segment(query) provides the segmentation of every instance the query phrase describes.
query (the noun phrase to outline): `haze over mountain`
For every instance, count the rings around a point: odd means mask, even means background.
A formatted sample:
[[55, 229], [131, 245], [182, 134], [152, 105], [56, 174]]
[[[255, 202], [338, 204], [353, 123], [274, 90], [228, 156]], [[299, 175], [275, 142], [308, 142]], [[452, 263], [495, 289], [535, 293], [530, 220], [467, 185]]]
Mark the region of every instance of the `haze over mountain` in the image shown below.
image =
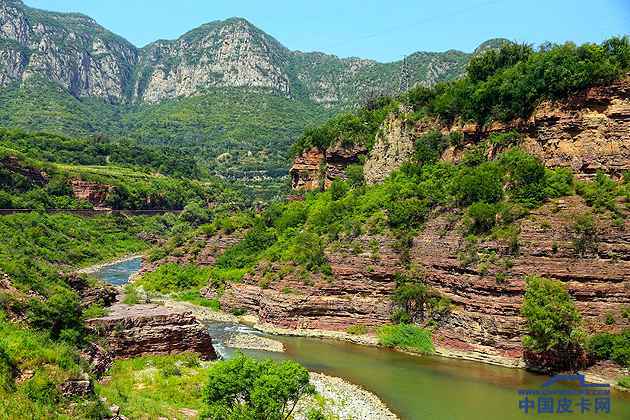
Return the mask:
[[0, 0], [0, 125], [36, 130], [47, 130], [69, 135], [103, 134], [115, 138], [123, 137], [155, 144], [176, 144], [195, 154], [212, 171], [237, 172], [267, 170], [280, 175], [287, 168], [287, 148], [307, 125], [318, 123], [335, 111], [353, 107], [373, 95], [394, 93], [418, 83], [427, 85], [461, 76], [471, 55], [460, 51], [418, 52], [399, 62], [383, 63], [357, 58], [340, 58], [322, 53], [290, 51], [278, 41], [244, 19], [235, 18], [207, 23], [173, 40], [159, 40], [139, 49], [85, 15], [50, 12], [27, 7], [19, 0]]

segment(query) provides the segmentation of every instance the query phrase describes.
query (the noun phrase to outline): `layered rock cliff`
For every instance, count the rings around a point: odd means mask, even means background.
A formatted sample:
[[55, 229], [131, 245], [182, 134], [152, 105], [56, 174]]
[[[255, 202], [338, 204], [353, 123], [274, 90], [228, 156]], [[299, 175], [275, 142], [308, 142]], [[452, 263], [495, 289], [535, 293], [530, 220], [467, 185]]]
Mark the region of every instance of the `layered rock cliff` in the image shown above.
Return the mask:
[[168, 354], [191, 351], [200, 353], [203, 358], [210, 359], [216, 359], [216, 354], [213, 347], [211, 338], [206, 327], [199, 323], [190, 312], [183, 312], [155, 305], [131, 305], [117, 304], [107, 309], [111, 312], [105, 317], [87, 320], [86, 325], [91, 331], [107, 340], [107, 348], [116, 358], [125, 358], [148, 354]]
[[[519, 366], [523, 364], [522, 337], [525, 333], [524, 322], [520, 314], [526, 275], [537, 275], [560, 280], [565, 283], [584, 319], [588, 332], [616, 331], [630, 326], [630, 319], [623, 317], [623, 312], [630, 304], [630, 224], [627, 210], [624, 225], [614, 226], [609, 216], [597, 216], [597, 251], [578, 257], [573, 246], [572, 224], [576, 216], [590, 211], [580, 197], [570, 197], [548, 203], [517, 223], [519, 233], [517, 245], [509, 241], [486, 239], [474, 244], [468, 243], [463, 233], [461, 216], [450, 213], [433, 218], [414, 239], [409, 251], [410, 264], [425, 283], [453, 302], [450, 311], [434, 320], [438, 324], [433, 336], [442, 353], [481, 361]], [[262, 322], [282, 327], [333, 330], [341, 331], [351, 326], [362, 325], [372, 328], [391, 322], [392, 306], [391, 294], [396, 286], [395, 275], [407, 269], [391, 238], [365, 236], [358, 239], [361, 245], [326, 251], [326, 258], [332, 269], [332, 278], [313, 275], [307, 283], [302, 276], [291, 273], [271, 283], [264, 281], [262, 269], [227, 288], [220, 301], [224, 309], [244, 309], [258, 316]], [[372, 249], [375, 242], [379, 245], [377, 250]], [[610, 324], [609, 315], [615, 320]]]
[[[539, 157], [548, 168], [566, 167], [571, 169], [578, 178], [590, 178], [599, 170], [617, 178], [630, 169], [630, 74], [616, 82], [606, 86], [595, 86], [563, 100], [542, 102], [528, 120], [517, 120], [507, 123], [494, 123], [484, 126], [473, 123], [457, 123], [451, 126], [445, 126], [434, 120], [424, 119], [416, 122], [408, 119], [404, 109], [388, 117], [377, 134], [374, 146], [368, 155], [364, 167], [364, 176], [367, 184], [379, 183], [413, 156], [415, 142], [424, 134], [431, 130], [438, 130], [444, 133], [455, 131], [463, 134], [462, 146], [448, 148], [442, 156], [443, 160], [457, 162], [470, 146], [494, 134], [515, 130], [524, 135], [520, 146], [529, 153]], [[343, 163], [328, 161], [329, 150], [310, 149], [296, 158], [290, 172], [294, 181], [293, 188], [299, 190], [312, 190], [320, 187], [322, 170], [330, 164], [335, 166], [335, 173], [343, 180]], [[346, 162], [355, 162], [358, 155], [365, 153], [365, 149], [356, 146], [346, 149]], [[331, 184], [329, 173], [325, 187]]]

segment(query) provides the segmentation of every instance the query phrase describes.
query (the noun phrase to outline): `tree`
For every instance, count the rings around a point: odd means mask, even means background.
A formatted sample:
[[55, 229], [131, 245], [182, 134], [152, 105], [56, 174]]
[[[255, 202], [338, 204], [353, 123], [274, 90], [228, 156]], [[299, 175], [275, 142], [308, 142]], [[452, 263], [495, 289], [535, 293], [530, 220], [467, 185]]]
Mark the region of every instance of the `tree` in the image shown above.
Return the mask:
[[287, 420], [293, 412], [297, 403], [301, 397], [315, 394], [314, 387], [310, 384], [308, 371], [296, 362], [292, 361], [277, 362], [269, 360], [258, 361], [239, 354], [235, 358], [217, 363], [211, 368], [207, 384], [204, 390], [204, 400], [208, 407], [202, 417], [207, 419], [220, 420], [238, 420], [250, 419]]
[[526, 279], [527, 287], [521, 312], [526, 320], [528, 333], [523, 340], [525, 347], [535, 352], [541, 352], [552, 350], [560, 352], [569, 350], [578, 346], [581, 338], [580, 324], [581, 316], [565, 287], [561, 282], [540, 277], [532, 276]]

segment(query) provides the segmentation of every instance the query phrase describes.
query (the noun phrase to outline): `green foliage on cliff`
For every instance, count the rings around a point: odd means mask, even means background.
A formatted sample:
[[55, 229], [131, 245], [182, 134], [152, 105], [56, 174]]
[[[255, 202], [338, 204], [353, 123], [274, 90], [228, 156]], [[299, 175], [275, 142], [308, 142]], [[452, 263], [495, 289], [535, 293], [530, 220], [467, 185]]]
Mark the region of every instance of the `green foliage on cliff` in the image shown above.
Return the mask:
[[619, 333], [599, 333], [592, 336], [587, 340], [586, 348], [592, 356], [600, 360], [612, 360], [626, 367], [630, 367], [630, 329], [627, 329]]
[[432, 335], [430, 331], [410, 324], [399, 324], [397, 325], [387, 325], [379, 328], [377, 332], [380, 345], [387, 347], [403, 349], [403, 350], [425, 354], [431, 354], [435, 352], [432, 340]]
[[580, 329], [581, 317], [572, 299], [563, 283], [555, 280], [532, 276], [527, 278], [527, 285], [521, 312], [526, 320], [528, 333], [523, 339], [524, 346], [533, 351], [540, 352], [551, 350], [563, 350], [571, 348], [580, 343], [583, 334]]
[[[415, 120], [424, 117], [437, 117], [445, 123], [474, 121], [483, 124], [493, 121], [507, 121], [517, 118], [527, 118], [538, 104], [544, 99], [560, 99], [587, 87], [611, 82], [625, 74], [630, 68], [630, 41], [627, 37], [611, 38], [599, 44], [588, 43], [578, 46], [570, 42], [561, 45], [545, 44], [535, 51], [527, 45], [504, 42], [473, 57], [468, 64], [466, 76], [430, 87], [418, 85], [396, 98], [384, 97], [370, 103], [356, 112], [337, 116], [318, 127], [307, 129], [302, 137], [294, 144], [294, 154], [311, 147], [325, 148], [340, 140], [350, 144], [360, 144], [370, 148], [380, 125], [390, 113], [396, 110], [402, 104], [407, 105], [408, 119]], [[457, 144], [457, 139], [444, 139], [438, 132], [426, 134], [425, 141], [417, 144], [417, 160], [430, 163], [447, 144]]]
[[309, 373], [305, 368], [293, 361], [276, 362], [269, 360], [259, 361], [240, 355], [230, 360], [217, 362], [209, 371], [208, 381], [204, 391], [204, 400], [207, 405], [207, 409], [201, 418], [222, 420], [257, 419], [282, 420], [287, 419], [294, 410], [299, 399], [304, 396], [316, 394], [314, 388], [309, 382]]
[[71, 184], [74, 179], [92, 182], [111, 187], [102, 205], [117, 209], [183, 209], [189, 202], [196, 201], [205, 203], [218, 201], [232, 203], [237, 206], [245, 201], [241, 194], [218, 179], [205, 182], [161, 176], [113, 165], [105, 166], [86, 166], [44, 162], [32, 159], [17, 151], [0, 146], [0, 208], [11, 208], [41, 209], [50, 208], [93, 208], [89, 202], [79, 200], [74, 197]]
[[483, 124], [493, 120], [506, 121], [519, 117], [527, 118], [540, 101], [546, 99], [559, 99], [586, 87], [611, 82], [625, 73], [630, 67], [630, 42], [628, 37], [608, 39], [601, 44], [585, 44], [579, 47], [571, 43], [560, 45], [544, 44], [536, 52], [527, 46], [505, 43], [497, 50], [491, 50], [471, 60], [466, 78], [437, 85], [432, 88], [419, 87], [411, 90], [406, 100], [418, 112], [438, 116], [447, 123], [459, 118], [465, 121], [472, 120]]

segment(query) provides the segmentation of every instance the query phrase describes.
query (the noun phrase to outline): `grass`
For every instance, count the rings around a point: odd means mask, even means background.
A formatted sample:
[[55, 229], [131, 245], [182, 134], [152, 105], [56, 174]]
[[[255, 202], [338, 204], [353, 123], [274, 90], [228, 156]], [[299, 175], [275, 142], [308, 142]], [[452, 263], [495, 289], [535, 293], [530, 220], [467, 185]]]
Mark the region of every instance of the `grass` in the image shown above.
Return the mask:
[[386, 347], [403, 349], [403, 350], [425, 354], [430, 354], [435, 351], [430, 331], [410, 324], [400, 324], [396, 325], [387, 325], [379, 328], [377, 332], [378, 336], [379, 344]]
[[111, 381], [104, 385], [97, 385], [96, 389], [100, 395], [106, 397], [109, 403], [118, 405], [121, 409], [121, 413], [129, 418], [153, 418], [164, 417], [182, 419], [186, 418], [181, 409], [199, 411], [203, 408], [202, 391], [208, 376], [207, 366], [200, 362], [198, 356], [192, 353], [185, 353], [180, 355], [158, 356], [149, 356], [116, 361], [110, 371]]
[[630, 389], [630, 376], [624, 376], [618, 380], [618, 385], [624, 388]]

